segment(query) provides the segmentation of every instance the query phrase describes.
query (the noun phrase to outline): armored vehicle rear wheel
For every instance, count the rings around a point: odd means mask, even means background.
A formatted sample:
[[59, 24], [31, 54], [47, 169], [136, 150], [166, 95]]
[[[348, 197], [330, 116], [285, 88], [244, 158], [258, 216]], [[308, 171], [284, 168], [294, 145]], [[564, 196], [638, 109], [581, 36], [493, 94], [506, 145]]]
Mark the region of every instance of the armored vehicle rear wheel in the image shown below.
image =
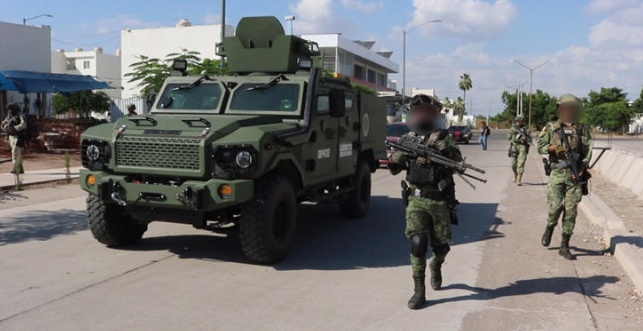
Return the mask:
[[277, 175], [270, 175], [258, 181], [255, 186], [255, 196], [242, 207], [239, 223], [239, 233], [242, 249], [247, 258], [253, 262], [269, 264], [277, 262], [285, 258], [292, 243], [295, 233], [297, 220], [296, 216], [297, 208], [296, 198], [292, 186], [284, 177]]
[[87, 199], [87, 216], [89, 227], [95, 239], [105, 245], [114, 247], [134, 244], [140, 240], [147, 229], [147, 225], [142, 225], [137, 223], [126, 214], [121, 206], [106, 203], [98, 197], [94, 195], [89, 195]]
[[359, 161], [353, 179], [354, 188], [340, 204], [340, 210], [344, 216], [355, 218], [360, 218], [366, 215], [370, 204], [371, 188], [371, 173], [367, 164], [363, 161]]

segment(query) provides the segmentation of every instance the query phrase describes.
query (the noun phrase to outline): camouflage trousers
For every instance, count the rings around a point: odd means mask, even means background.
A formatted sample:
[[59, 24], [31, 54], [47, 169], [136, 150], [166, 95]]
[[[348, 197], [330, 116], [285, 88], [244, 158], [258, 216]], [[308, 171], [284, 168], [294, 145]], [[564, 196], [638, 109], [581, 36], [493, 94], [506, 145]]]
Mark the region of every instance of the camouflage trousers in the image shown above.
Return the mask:
[[582, 189], [581, 185], [573, 182], [571, 178], [571, 170], [567, 169], [552, 169], [549, 179], [547, 190], [547, 198], [550, 210], [548, 215], [547, 226], [553, 227], [557, 225], [561, 214], [563, 214], [562, 228], [564, 234], [572, 235], [574, 228], [577, 215], [577, 206], [582, 198]]
[[[435, 247], [448, 244], [451, 240], [450, 217], [450, 211], [447, 206], [447, 202], [443, 200], [433, 200], [425, 198], [411, 196], [406, 211], [406, 226], [405, 235], [409, 238], [415, 234], [423, 233], [428, 236], [432, 247]], [[410, 260], [412, 269], [414, 274], [423, 274], [426, 268], [426, 258], [419, 258], [410, 253]], [[444, 258], [444, 255], [438, 258]]]
[[514, 144], [512, 149], [514, 153], [512, 154], [514, 155], [511, 159], [511, 165], [514, 175], [523, 175], [524, 171], [525, 164], [528, 152], [528, 145]]

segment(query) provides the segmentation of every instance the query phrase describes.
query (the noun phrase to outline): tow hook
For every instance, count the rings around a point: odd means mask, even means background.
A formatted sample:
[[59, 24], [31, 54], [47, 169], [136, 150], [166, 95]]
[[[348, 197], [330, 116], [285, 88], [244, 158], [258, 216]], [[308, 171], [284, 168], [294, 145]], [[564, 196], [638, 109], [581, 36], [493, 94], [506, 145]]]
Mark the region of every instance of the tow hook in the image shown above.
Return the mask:
[[127, 206], [126, 200], [122, 197], [122, 193], [123, 189], [119, 183], [118, 182], [114, 182], [112, 186], [112, 191], [114, 192], [110, 195], [112, 200], [116, 202], [118, 205], [123, 206]]

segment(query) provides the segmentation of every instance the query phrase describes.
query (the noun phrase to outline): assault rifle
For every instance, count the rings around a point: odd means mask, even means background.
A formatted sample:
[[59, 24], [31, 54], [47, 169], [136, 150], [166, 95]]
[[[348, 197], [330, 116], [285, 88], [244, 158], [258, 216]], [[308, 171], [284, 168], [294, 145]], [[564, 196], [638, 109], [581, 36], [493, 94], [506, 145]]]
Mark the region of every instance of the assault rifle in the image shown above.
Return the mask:
[[5, 124], [1, 127], [1, 130], [9, 132], [13, 127], [13, 121], [14, 117], [13, 116], [9, 116], [6, 120]]
[[560, 138], [566, 151], [567, 159], [560, 162], [555, 166], [559, 169], [569, 167], [571, 171], [573, 176], [572, 180], [577, 183], [582, 185], [583, 196], [588, 194], [587, 182], [591, 176], [587, 171], [584, 171], [582, 175], [581, 174], [582, 170], [579, 166], [581, 156], [579, 152], [573, 150], [570, 145], [563, 127], [562, 127], [556, 131]]
[[468, 177], [486, 184], [487, 180], [466, 173], [467, 170], [471, 170], [479, 173], [486, 174], [485, 170], [476, 167], [463, 161], [459, 162], [451, 159], [442, 155], [436, 151], [420, 142], [409, 137], [403, 136], [396, 142], [387, 141], [386, 144], [393, 149], [404, 153], [412, 159], [416, 159], [420, 157], [425, 158], [428, 162], [442, 166], [451, 170], [461, 178], [474, 189], [476, 188], [472, 183], [464, 177]]

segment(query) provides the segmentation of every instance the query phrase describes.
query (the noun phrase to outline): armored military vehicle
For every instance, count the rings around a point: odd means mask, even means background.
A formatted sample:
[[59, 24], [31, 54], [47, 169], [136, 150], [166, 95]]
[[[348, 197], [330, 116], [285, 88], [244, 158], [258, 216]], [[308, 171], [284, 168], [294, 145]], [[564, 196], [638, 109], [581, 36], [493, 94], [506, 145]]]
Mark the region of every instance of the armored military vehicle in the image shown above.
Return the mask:
[[186, 62], [174, 61], [175, 73], [165, 81], [151, 108], [150, 114], [123, 118], [114, 123], [95, 126], [84, 132], [81, 139], [83, 169], [80, 177], [81, 187], [89, 193], [87, 200], [87, 217], [92, 234], [101, 243], [113, 247], [133, 244], [141, 239], [151, 221], [162, 221], [189, 224], [201, 230], [232, 226], [238, 228], [242, 250], [250, 261], [261, 263], [274, 263], [285, 257], [294, 239], [297, 222], [297, 204], [301, 202], [338, 202], [341, 213], [352, 218], [362, 217], [368, 212], [371, 189], [371, 173], [377, 169], [379, 159], [385, 157], [385, 103], [374, 96], [357, 92], [346, 79], [323, 76], [321, 66], [321, 54], [317, 44], [285, 33], [282, 26], [275, 17], [250, 17], [240, 20], [235, 37], [226, 38], [217, 48], [218, 53], [226, 56], [231, 75], [214, 77], [185, 75]]

